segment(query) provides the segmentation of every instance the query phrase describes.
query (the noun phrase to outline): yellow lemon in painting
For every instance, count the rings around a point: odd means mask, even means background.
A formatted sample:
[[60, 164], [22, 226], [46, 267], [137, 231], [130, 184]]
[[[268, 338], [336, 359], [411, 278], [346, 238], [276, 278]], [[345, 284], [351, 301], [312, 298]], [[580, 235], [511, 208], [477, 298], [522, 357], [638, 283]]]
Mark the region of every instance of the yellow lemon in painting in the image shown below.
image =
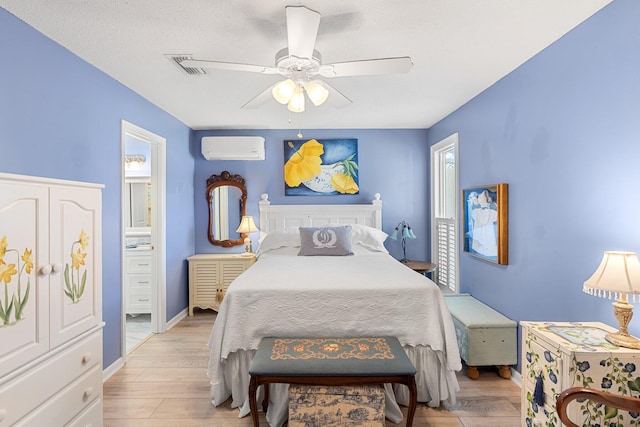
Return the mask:
[[333, 186], [339, 193], [345, 194], [354, 194], [358, 192], [359, 188], [352, 176], [347, 176], [343, 173], [337, 173], [332, 175], [331, 182]]
[[[296, 187], [300, 185], [302, 181], [309, 180], [321, 172], [320, 166], [322, 162], [320, 157], [324, 152], [323, 146], [317, 140], [313, 139], [304, 143], [299, 150], [294, 153], [285, 164], [284, 169], [284, 176], [286, 184], [290, 187]], [[293, 148], [293, 142], [288, 142], [289, 146]]]

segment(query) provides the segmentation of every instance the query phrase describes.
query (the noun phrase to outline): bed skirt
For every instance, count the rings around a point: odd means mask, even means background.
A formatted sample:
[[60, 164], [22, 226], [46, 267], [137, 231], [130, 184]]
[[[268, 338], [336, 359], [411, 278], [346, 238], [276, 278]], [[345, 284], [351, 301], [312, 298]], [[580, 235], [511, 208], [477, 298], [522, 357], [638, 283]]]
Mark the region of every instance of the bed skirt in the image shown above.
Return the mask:
[[[432, 407], [438, 407], [443, 400], [453, 405], [456, 401], [456, 392], [460, 391], [455, 372], [446, 368], [447, 364], [443, 353], [439, 351], [433, 351], [429, 346], [405, 346], [404, 350], [416, 368], [416, 383], [418, 391], [418, 402], [425, 402]], [[233, 408], [240, 408], [239, 417], [244, 417], [250, 413], [248, 395], [250, 377], [248, 370], [256, 350], [240, 350], [230, 354], [227, 359], [221, 362], [210, 360], [208, 374], [211, 380], [211, 391], [212, 401], [215, 406], [222, 404], [231, 396]], [[288, 415], [288, 384], [270, 384], [270, 399], [266, 419], [271, 427], [280, 427], [286, 422]], [[406, 386], [385, 384], [385, 410], [386, 418], [395, 423], [399, 423], [403, 418], [399, 405], [407, 406], [409, 401], [409, 394]], [[263, 393], [261, 386], [257, 396], [258, 402], [262, 401]]]

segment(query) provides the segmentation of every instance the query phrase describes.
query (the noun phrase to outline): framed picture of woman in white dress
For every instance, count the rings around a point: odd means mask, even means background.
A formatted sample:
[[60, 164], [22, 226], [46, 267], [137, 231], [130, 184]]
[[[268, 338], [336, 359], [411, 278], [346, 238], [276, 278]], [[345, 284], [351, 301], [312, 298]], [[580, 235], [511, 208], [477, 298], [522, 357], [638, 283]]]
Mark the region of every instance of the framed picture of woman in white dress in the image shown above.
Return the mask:
[[508, 265], [508, 184], [503, 183], [470, 188], [462, 190], [463, 222], [464, 229], [463, 244], [464, 251], [479, 258], [502, 265]]

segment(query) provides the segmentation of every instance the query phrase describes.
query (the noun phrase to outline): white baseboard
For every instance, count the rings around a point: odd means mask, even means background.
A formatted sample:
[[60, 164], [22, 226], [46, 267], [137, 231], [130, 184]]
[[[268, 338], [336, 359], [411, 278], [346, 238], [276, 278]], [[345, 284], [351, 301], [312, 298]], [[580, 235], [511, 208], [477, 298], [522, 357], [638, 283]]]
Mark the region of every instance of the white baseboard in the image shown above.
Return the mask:
[[188, 316], [188, 308], [186, 308], [180, 312], [175, 316], [167, 322], [167, 330], [171, 329], [174, 326], [180, 322], [180, 321]]
[[522, 388], [522, 379], [521, 375], [516, 369], [512, 368], [511, 369], [511, 381], [512, 381], [521, 388]]
[[124, 366], [124, 360], [121, 356], [121, 358], [119, 358], [105, 369], [103, 369], [103, 382], [105, 382]]

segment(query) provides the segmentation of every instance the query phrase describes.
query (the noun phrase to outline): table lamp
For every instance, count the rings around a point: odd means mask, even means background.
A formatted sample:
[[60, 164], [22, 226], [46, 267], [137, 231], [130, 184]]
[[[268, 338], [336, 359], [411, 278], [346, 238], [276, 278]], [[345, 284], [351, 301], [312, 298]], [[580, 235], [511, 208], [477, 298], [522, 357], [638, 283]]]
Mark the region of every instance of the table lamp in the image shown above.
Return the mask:
[[258, 232], [259, 230], [255, 224], [252, 216], [242, 216], [242, 218], [239, 226], [235, 231], [242, 234], [247, 234], [244, 240], [245, 248], [245, 255], [252, 255], [252, 243], [249, 234], [253, 232]]
[[401, 233], [402, 241], [403, 257], [399, 262], [406, 263], [410, 261], [406, 256], [406, 239], [416, 239], [416, 236], [413, 231], [409, 224], [408, 224], [403, 220], [396, 226], [393, 232], [390, 237], [390, 238], [397, 241], [398, 233]]
[[629, 335], [627, 328], [633, 315], [633, 306], [628, 302], [627, 294], [633, 294], [633, 302], [637, 301], [635, 295], [640, 293], [640, 262], [636, 254], [632, 252], [614, 251], [605, 251], [601, 263], [593, 275], [583, 284], [583, 292], [593, 295], [611, 299], [615, 296], [616, 300], [613, 304], [614, 314], [619, 324], [619, 329], [617, 333], [608, 333], [605, 338], [611, 343], [621, 347], [640, 349], [640, 339]]

